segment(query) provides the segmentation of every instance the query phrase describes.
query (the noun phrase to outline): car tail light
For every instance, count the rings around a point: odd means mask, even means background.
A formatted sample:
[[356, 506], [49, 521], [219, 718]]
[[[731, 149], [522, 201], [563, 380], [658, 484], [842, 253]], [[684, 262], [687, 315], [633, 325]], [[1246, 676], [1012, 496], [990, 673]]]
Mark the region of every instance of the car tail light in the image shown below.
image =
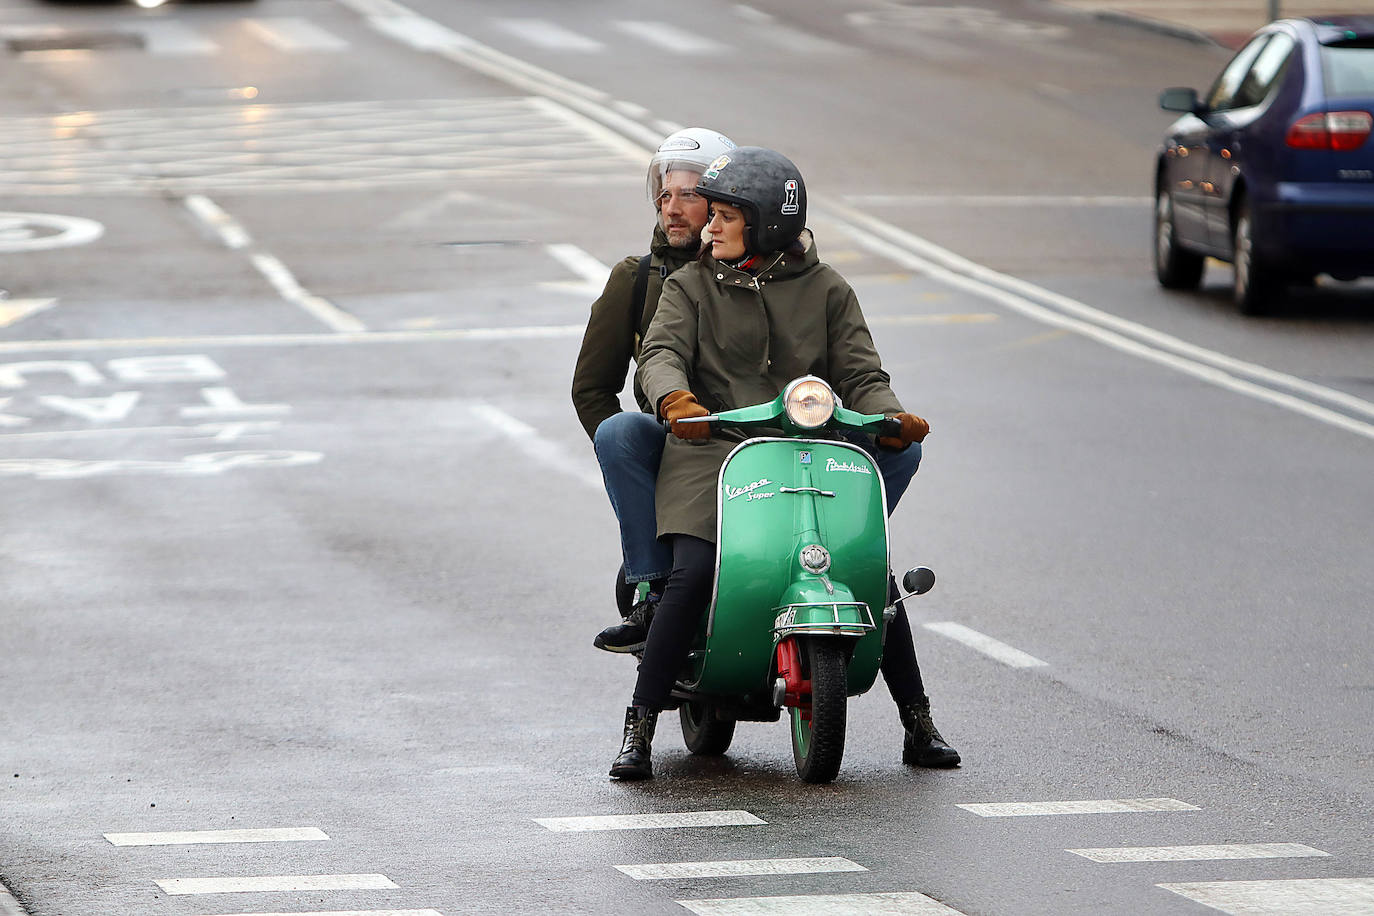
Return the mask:
[[1297, 149], [1321, 149], [1339, 151], [1353, 150], [1362, 146], [1374, 128], [1374, 115], [1363, 111], [1340, 111], [1336, 112], [1320, 112], [1308, 115], [1295, 122], [1287, 133], [1286, 142], [1289, 147]]

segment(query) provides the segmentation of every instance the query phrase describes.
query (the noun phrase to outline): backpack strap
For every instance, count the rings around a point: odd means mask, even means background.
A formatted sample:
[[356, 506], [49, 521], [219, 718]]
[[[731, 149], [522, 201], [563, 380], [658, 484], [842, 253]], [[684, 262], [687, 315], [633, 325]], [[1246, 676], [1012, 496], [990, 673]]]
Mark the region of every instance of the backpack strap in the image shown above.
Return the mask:
[[636, 339], [642, 334], [642, 319], [647, 296], [648, 277], [651, 265], [652, 253], [640, 257], [635, 281], [633, 289], [633, 308], [634, 320], [633, 329]]

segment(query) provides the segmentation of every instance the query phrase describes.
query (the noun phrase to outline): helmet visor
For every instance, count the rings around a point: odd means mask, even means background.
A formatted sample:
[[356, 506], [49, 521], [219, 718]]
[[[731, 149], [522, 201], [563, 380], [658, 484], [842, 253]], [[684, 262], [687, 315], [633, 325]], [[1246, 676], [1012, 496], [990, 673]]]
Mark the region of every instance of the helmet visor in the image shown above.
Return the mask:
[[[646, 182], [646, 196], [658, 209], [665, 200], [665, 187], [671, 193], [675, 193], [695, 199], [696, 192], [695, 187], [703, 171], [699, 164], [686, 160], [670, 160], [655, 161], [649, 166]], [[668, 173], [679, 172], [670, 179]]]

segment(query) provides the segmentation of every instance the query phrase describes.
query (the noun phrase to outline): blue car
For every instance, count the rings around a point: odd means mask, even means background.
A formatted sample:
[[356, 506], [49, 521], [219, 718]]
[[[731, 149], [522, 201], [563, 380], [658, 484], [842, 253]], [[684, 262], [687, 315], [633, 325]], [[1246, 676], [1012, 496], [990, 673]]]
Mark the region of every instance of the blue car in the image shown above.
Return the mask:
[[1276, 20], [1258, 31], [1229, 62], [1204, 97], [1192, 89], [1168, 89], [1159, 98], [1162, 109], [1185, 112], [1170, 128], [1156, 164], [1154, 260], [1158, 283], [1169, 289], [1194, 289], [1200, 284], [1207, 255], [1234, 263], [1234, 298], [1242, 313], [1262, 314], [1281, 301], [1288, 286], [1311, 285], [1322, 272], [1344, 281], [1374, 274], [1374, 53], [1374, 16]]

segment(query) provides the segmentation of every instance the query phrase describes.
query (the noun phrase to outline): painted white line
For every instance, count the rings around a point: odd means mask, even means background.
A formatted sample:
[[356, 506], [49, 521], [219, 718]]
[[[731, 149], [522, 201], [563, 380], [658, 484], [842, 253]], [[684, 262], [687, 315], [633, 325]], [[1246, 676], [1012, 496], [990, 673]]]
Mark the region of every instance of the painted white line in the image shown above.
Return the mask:
[[953, 622], [932, 622], [923, 624], [924, 628], [940, 634], [961, 643], [1006, 665], [1017, 668], [1046, 666], [1048, 663], [986, 635], [960, 624]]
[[810, 874], [867, 871], [865, 867], [842, 857], [800, 858], [669, 863], [632, 865], [615, 865], [616, 869], [637, 880], [676, 879], [778, 875]]
[[698, 32], [685, 30], [662, 22], [630, 20], [614, 22], [615, 27], [637, 39], [671, 53], [691, 56], [698, 55], [714, 55], [723, 53], [729, 50], [726, 46], [705, 37]]
[[534, 18], [494, 19], [494, 25], [527, 42], [550, 51], [568, 51], [582, 53], [594, 53], [605, 49], [603, 44], [548, 20]]
[[114, 846], [147, 846], [250, 843], [317, 841], [330, 839], [323, 831], [314, 827], [297, 828], [232, 829], [222, 830], [118, 833], [104, 834], [105, 838]]
[[397, 885], [385, 876], [378, 874], [340, 874], [336, 875], [216, 877], [159, 879], [154, 882], [168, 895], [193, 895], [258, 892], [288, 892], [334, 890], [365, 890], [400, 889]]
[[1160, 862], [1307, 857], [1324, 857], [1330, 854], [1311, 847], [1294, 843], [1274, 843], [1270, 844], [1232, 844], [1070, 849], [1066, 851], [1100, 863]]
[[4, 885], [0, 883], [0, 916], [29, 916], [28, 911], [18, 902]]
[[746, 811], [738, 810], [629, 815], [535, 818], [535, 822], [553, 832], [572, 832], [653, 829], [673, 829], [699, 827], [746, 826], [763, 825], [767, 823]]
[[484, 328], [364, 332], [330, 334], [321, 333], [236, 335], [189, 337], [167, 337], [13, 341], [0, 342], [0, 353], [55, 352], [81, 351], [93, 349], [149, 349], [201, 347], [254, 347], [327, 345], [383, 343], [445, 342], [582, 338], [586, 325], [557, 325]]
[[1002, 317], [995, 313], [948, 313], [944, 314], [928, 314], [868, 317], [867, 322], [870, 326], [878, 325], [977, 324], [996, 322]]
[[1201, 882], [1161, 884], [1156, 886], [1226, 913], [1265, 916], [1368, 916], [1374, 912], [1374, 877], [1337, 879], [1307, 879]]
[[1199, 807], [1170, 798], [1143, 798], [1137, 799], [1062, 801], [1020, 803], [994, 803], [960, 804], [955, 806], [983, 817], [1005, 817], [1055, 815], [1134, 813], [1197, 811]]
[[[1066, 329], [1118, 350], [1158, 364], [1225, 389], [1278, 406], [1368, 438], [1374, 438], [1374, 426], [1301, 398], [1320, 400], [1374, 418], [1374, 402], [1209, 350], [972, 262], [919, 237], [848, 207], [825, 203], [831, 218], [863, 247], [953, 287], [969, 291], [1047, 325]], [[1302, 396], [1295, 397], [1273, 389], [1282, 388]]]
[[245, 25], [261, 40], [280, 50], [290, 52], [337, 52], [347, 50], [350, 46], [348, 42], [305, 19], [297, 17], [269, 17], [245, 20]]
[[700, 916], [962, 916], [959, 911], [917, 892], [882, 893], [677, 900], [678, 904]]
[[288, 913], [251, 913], [225, 914], [225, 916], [444, 916], [439, 911], [432, 909], [407, 909], [405, 910], [359, 910], [337, 911], [295, 911]]
[[581, 277], [586, 286], [593, 286], [599, 291], [603, 288], [610, 273], [610, 268], [576, 245], [568, 244], [552, 244], [546, 246], [547, 252], [572, 272]]
[[529, 458], [549, 468], [571, 476], [590, 487], [597, 489], [604, 489], [604, 480], [597, 467], [589, 467], [583, 462], [571, 459], [565, 446], [542, 437], [535, 428], [489, 404], [477, 403], [469, 406], [470, 411], [481, 421], [494, 428], [509, 439], [511, 445]]
[[52, 308], [58, 300], [53, 297], [43, 299], [21, 299], [0, 301], [0, 328], [10, 326], [26, 318]]
[[303, 288], [285, 265], [272, 255], [260, 253], [252, 255], [251, 260], [254, 265], [283, 297], [297, 305], [332, 329], [339, 332], [359, 332], [367, 329], [360, 320], [339, 309], [331, 303]]
[[843, 199], [852, 205], [891, 206], [952, 206], [1029, 207], [1129, 207], [1152, 206], [1153, 198], [1131, 196], [1041, 195], [962, 195], [874, 194], [870, 195], [846, 195]]
[[104, 225], [94, 220], [57, 214], [18, 212], [0, 212], [0, 252], [23, 252], [81, 245], [90, 243], [100, 238], [104, 232]]
[[184, 200], [186, 207], [195, 217], [216, 234], [229, 249], [241, 249], [250, 245], [252, 240], [246, 230], [235, 220], [212, 200], [202, 195], [188, 195]]
[[[0, 433], [0, 440], [22, 440], [26, 441], [78, 439], [114, 435], [200, 433], [196, 435], [179, 437], [186, 440], [210, 438], [219, 441], [235, 441], [244, 434], [263, 434], [281, 429], [280, 421], [240, 422], [213, 423], [179, 426], [113, 427], [108, 428], [15, 433]], [[5, 423], [4, 415], [0, 415], [0, 426], [23, 424]], [[4, 406], [5, 399], [0, 399], [0, 407]]]
[[146, 21], [138, 24], [137, 29], [143, 36], [146, 51], [151, 55], [170, 56], [211, 55], [220, 49], [214, 42], [202, 37], [189, 27], [179, 22], [168, 20]]

